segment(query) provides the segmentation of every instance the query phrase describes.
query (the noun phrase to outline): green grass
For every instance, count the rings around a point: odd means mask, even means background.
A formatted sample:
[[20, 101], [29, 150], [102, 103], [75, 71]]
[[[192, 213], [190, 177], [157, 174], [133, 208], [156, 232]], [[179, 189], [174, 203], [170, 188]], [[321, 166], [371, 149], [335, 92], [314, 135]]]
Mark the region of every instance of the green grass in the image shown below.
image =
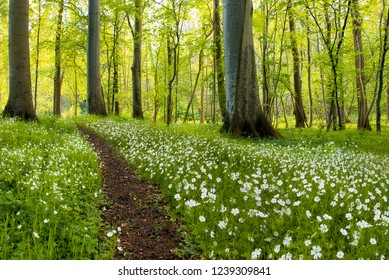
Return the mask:
[[[94, 129], [114, 145], [137, 170], [139, 175], [161, 185], [170, 207], [181, 216], [191, 238], [206, 259], [339, 259], [383, 259], [388, 257], [389, 209], [387, 201], [389, 196], [388, 130], [380, 134], [350, 129], [338, 132], [327, 132], [317, 129], [296, 129], [280, 130], [286, 139], [277, 140], [238, 139], [219, 133], [219, 127], [210, 125], [172, 125], [169, 129], [164, 125], [118, 118], [106, 119], [88, 117], [75, 120]], [[102, 225], [100, 208], [105, 204], [101, 191], [101, 177], [96, 154], [76, 130], [74, 121], [45, 117], [38, 123], [28, 123], [7, 119], [0, 122], [0, 259], [106, 259], [112, 257], [115, 238], [106, 238], [111, 232]]]
[[361, 131], [354, 128], [352, 128], [342, 131], [333, 131], [327, 132], [322, 129], [283, 129], [279, 131], [286, 137], [286, 142], [291, 143], [298, 143], [301, 141], [306, 141], [316, 145], [332, 142], [338, 146], [349, 147], [352, 149], [364, 152], [370, 152], [379, 155], [389, 155], [389, 145], [387, 145], [389, 138], [389, 131], [385, 130], [380, 133], [373, 131]]
[[381, 259], [388, 257], [389, 242], [387, 238], [389, 223], [388, 191], [389, 181], [389, 166], [386, 147], [375, 147], [387, 142], [387, 134], [377, 135], [373, 132], [348, 131], [328, 133], [318, 130], [286, 130], [282, 132], [286, 139], [278, 140], [235, 139], [218, 133], [218, 127], [187, 125], [167, 127], [143, 122], [119, 119], [89, 119], [83, 121], [115, 145], [136, 169], [140, 175], [161, 185], [170, 205], [177, 211], [188, 226], [205, 258], [238, 259]]
[[110, 258], [112, 254], [111, 241], [103, 238], [101, 215], [99, 208], [103, 205], [104, 199], [101, 193], [101, 179], [97, 156], [88, 144], [76, 131], [74, 122], [52, 118], [45, 117], [37, 123], [29, 123], [8, 119], [0, 119], [0, 259], [91, 259]]

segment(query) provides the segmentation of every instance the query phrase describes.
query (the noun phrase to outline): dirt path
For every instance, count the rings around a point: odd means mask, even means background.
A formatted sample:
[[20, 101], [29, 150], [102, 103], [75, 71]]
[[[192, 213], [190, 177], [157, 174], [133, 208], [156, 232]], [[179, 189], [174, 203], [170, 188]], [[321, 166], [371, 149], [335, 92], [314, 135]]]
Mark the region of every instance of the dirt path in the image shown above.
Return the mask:
[[166, 214], [162, 197], [159, 188], [143, 180], [137, 179], [133, 170], [131, 170], [125, 160], [119, 156], [108, 143], [87, 129], [80, 127], [78, 128], [86, 138], [94, 147], [98, 154], [102, 168], [103, 179], [104, 183], [104, 190], [110, 203], [106, 212], [103, 218], [108, 227], [114, 229], [120, 227], [121, 231], [118, 237], [121, 241], [116, 245], [120, 248], [115, 250], [115, 259], [152, 260], [162, 259], [165, 260], [178, 258], [174, 253], [174, 249], [179, 247], [180, 238], [177, 233], [178, 225], [171, 222]]

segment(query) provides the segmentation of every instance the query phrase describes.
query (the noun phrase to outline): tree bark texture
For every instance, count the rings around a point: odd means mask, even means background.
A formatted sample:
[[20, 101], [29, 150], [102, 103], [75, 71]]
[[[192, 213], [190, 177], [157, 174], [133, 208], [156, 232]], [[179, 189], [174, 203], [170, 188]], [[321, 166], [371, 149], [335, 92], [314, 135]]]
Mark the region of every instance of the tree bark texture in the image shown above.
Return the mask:
[[203, 53], [203, 49], [201, 49], [199, 55], [199, 67], [194, 86], [194, 88], [193, 88], [189, 103], [188, 102], [187, 108], [185, 113], [183, 122], [186, 123], [187, 120], [189, 115], [189, 110], [192, 105], [192, 109], [193, 107], [193, 101], [197, 88], [197, 87], [202, 70]]
[[[168, 67], [168, 72], [170, 76], [171, 74], [172, 65], [173, 63], [173, 73], [171, 78], [168, 82], [168, 93], [166, 103], [166, 122], [169, 126], [172, 122], [172, 115], [173, 109], [172, 98], [173, 86], [176, 76], [176, 55], [174, 54], [173, 56], [173, 50], [174, 52], [177, 50], [174, 48], [172, 48], [171, 43], [170, 37], [168, 35], [167, 43], [167, 47]], [[173, 57], [174, 59], [174, 63], [173, 62]]]
[[61, 63], [61, 42], [62, 28], [63, 18], [64, 4], [64, 0], [59, 1], [59, 6], [57, 24], [55, 44], [55, 66], [54, 85], [53, 108], [53, 114], [59, 116], [61, 115], [61, 88], [62, 84]]
[[269, 55], [269, 46], [268, 42], [269, 32], [269, 10], [267, 6], [267, 2], [265, 0], [263, 7], [265, 13], [265, 17], [263, 29], [263, 38], [262, 42], [263, 46], [262, 55], [262, 91], [263, 99], [262, 97], [263, 106], [263, 110], [265, 115], [269, 122], [273, 121], [272, 120], [272, 100], [270, 86], [270, 71], [268, 63], [267, 63]]
[[386, 113], [387, 115], [386, 122], [389, 123], [389, 81], [387, 81], [386, 84]]
[[34, 107], [36, 113], [37, 111], [37, 104], [38, 86], [39, 70], [40, 50], [40, 35], [41, 31], [42, 11], [42, 4], [41, 0], [39, 0], [38, 3], [38, 19], [37, 30], [36, 47], [36, 51], [35, 70], [35, 74], [34, 93]]
[[357, 128], [361, 130], [371, 130], [370, 124], [368, 118], [366, 119], [368, 108], [366, 96], [366, 81], [364, 68], [365, 66], [365, 60], [363, 51], [362, 34], [362, 20], [361, 16], [359, 12], [359, 4], [358, 0], [353, 0], [352, 5], [353, 31], [353, 35], [355, 55], [356, 75], [356, 82], [358, 94], [358, 115]]
[[215, 53], [216, 63], [216, 71], [214, 74], [217, 78], [217, 86], [218, 92], [219, 104], [221, 111], [223, 121], [226, 117], [226, 102], [225, 87], [225, 83], [224, 76], [225, 78], [224, 63], [222, 45], [221, 23], [220, 10], [219, 12], [220, 6], [220, 0], [214, 0], [214, 40], [216, 55]]
[[106, 116], [106, 111], [102, 89], [101, 83], [100, 70], [100, 0], [88, 0], [88, 16], [89, 20], [88, 31], [88, 71], [87, 75], [88, 101], [88, 113], [91, 114]]
[[384, 36], [379, 66], [378, 75], [378, 87], [377, 91], [376, 110], [376, 128], [377, 132], [381, 132], [381, 105], [382, 93], [384, 85], [383, 86], [384, 82], [383, 77], [385, 64], [386, 54], [389, 49], [388, 43], [389, 37], [389, 8], [387, 14], [387, 15], [384, 27]]
[[142, 100], [141, 73], [141, 67], [142, 59], [141, 61], [142, 50], [141, 52], [142, 46], [142, 25], [143, 7], [142, 0], [135, 0], [135, 23], [133, 36], [134, 42], [134, 50], [132, 70], [132, 82], [133, 104], [133, 118], [143, 119]]
[[29, 0], [10, 0], [9, 3], [9, 82], [9, 97], [2, 115], [13, 117], [19, 117], [28, 120], [33, 120], [37, 119], [33, 104], [31, 81], [30, 62], [29, 37]]
[[300, 56], [297, 43], [296, 36], [295, 23], [293, 14], [291, 10], [292, 1], [290, 0], [288, 2], [288, 8], [289, 24], [291, 44], [293, 60], [293, 66], [294, 88], [294, 100], [295, 98], [294, 107], [294, 111], [296, 123], [295, 126], [299, 128], [305, 128], [306, 118], [303, 102], [302, 95], [302, 84]]
[[[111, 112], [114, 112], [114, 109], [116, 105], [116, 95], [118, 94], [119, 90], [119, 55], [118, 53], [120, 29], [122, 25], [119, 22], [119, 18], [118, 11], [115, 11], [114, 33], [113, 43], [112, 50], [112, 54], [113, 74], [112, 89], [111, 108]], [[107, 94], [108, 97], [111, 94]]]
[[271, 137], [280, 137], [278, 133], [266, 119], [262, 110], [258, 94], [258, 89], [256, 73], [252, 26], [252, 0], [226, 0], [224, 3], [224, 21], [225, 43], [226, 86], [226, 109], [227, 117], [223, 126], [222, 131], [226, 131], [238, 136]]
[[308, 86], [309, 100], [310, 108], [309, 127], [312, 127], [313, 121], [313, 105], [312, 86], [312, 54], [311, 37], [310, 39], [311, 33], [308, 27], [307, 32], [307, 57], [308, 63], [307, 67], [308, 77], [307, 76]]

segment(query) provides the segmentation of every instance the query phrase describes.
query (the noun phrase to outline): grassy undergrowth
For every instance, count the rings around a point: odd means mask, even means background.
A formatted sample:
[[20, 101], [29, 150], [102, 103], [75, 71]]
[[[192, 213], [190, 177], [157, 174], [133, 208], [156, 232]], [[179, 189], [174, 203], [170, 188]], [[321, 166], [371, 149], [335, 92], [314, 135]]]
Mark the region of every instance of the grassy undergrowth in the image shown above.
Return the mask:
[[[89, 126], [115, 145], [142, 176], [161, 184], [170, 203], [190, 226], [205, 258], [230, 259], [386, 259], [389, 255], [389, 209], [388, 205], [389, 163], [387, 156], [387, 147], [374, 147], [388, 142], [388, 134], [376, 135], [372, 133], [346, 132], [332, 133], [310, 130], [296, 130], [282, 131], [287, 140], [267, 141], [233, 139], [219, 134], [216, 127], [175, 126], [171, 128], [135, 121], [83, 119]], [[370, 150], [374, 153], [363, 152]]]
[[54, 118], [44, 118], [37, 123], [29, 123], [17, 121], [10, 119], [0, 119], [0, 259], [92, 259], [109, 258], [112, 254], [112, 248], [108, 241], [102, 238], [101, 227], [101, 213], [99, 209], [104, 202], [101, 192], [101, 180], [97, 156], [88, 144], [76, 131], [74, 123]]

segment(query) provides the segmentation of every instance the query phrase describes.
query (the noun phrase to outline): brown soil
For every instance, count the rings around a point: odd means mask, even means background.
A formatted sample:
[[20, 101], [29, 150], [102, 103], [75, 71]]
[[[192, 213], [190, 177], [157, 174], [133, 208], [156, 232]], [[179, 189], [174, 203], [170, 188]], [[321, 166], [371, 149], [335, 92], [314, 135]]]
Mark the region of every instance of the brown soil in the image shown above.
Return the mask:
[[104, 191], [109, 202], [103, 217], [104, 221], [109, 229], [114, 229], [121, 228], [118, 237], [120, 241], [117, 245], [122, 250], [116, 249], [114, 259], [151, 260], [156, 260], [161, 259], [166, 260], [178, 258], [174, 251], [179, 247], [181, 239], [177, 231], [180, 227], [176, 222], [172, 222], [167, 213], [164, 201], [159, 187], [151, 184], [144, 180], [138, 179], [134, 171], [123, 158], [117, 154], [111, 145], [110, 145], [100, 137], [83, 127], [78, 128], [86, 138], [94, 147], [98, 154], [102, 168], [102, 173], [104, 184]]

